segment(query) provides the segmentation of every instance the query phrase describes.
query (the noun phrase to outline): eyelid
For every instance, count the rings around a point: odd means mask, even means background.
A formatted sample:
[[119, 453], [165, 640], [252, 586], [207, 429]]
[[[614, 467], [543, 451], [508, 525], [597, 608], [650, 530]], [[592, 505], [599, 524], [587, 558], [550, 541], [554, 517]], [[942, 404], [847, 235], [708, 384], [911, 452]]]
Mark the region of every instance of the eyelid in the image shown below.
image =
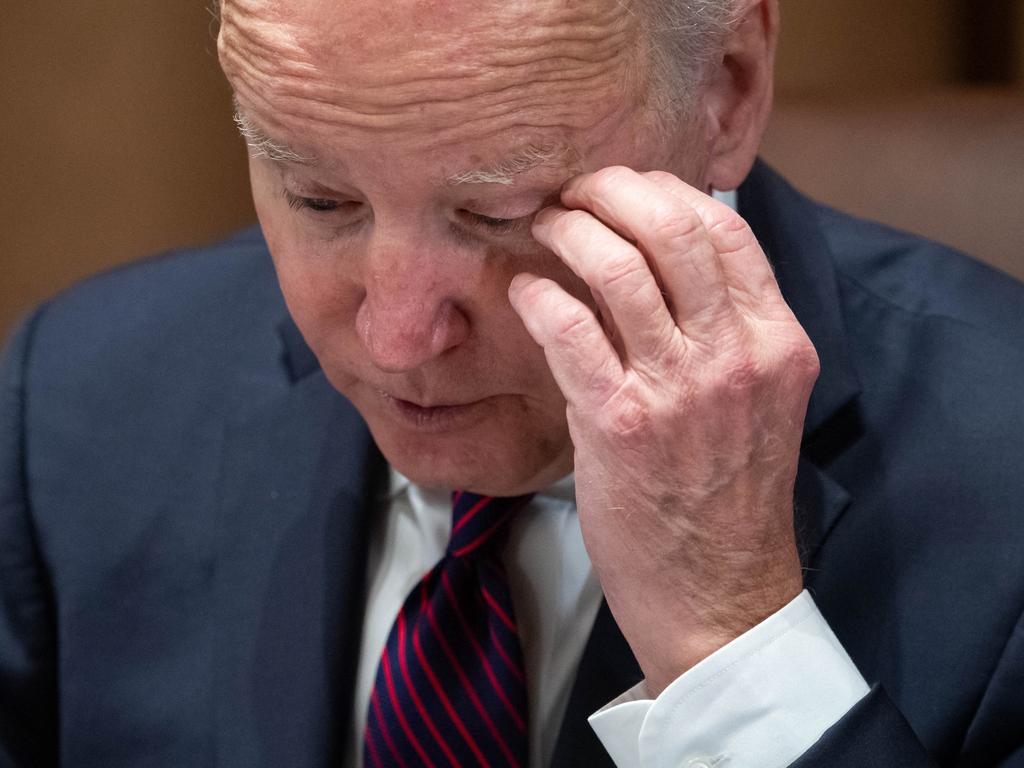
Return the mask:
[[470, 220], [470, 224], [491, 234], [509, 234], [528, 229], [536, 212], [522, 216], [511, 218], [489, 216], [471, 211], [464, 211]]
[[309, 209], [316, 213], [328, 213], [333, 212], [342, 207], [346, 201], [334, 199], [330, 197], [302, 196], [297, 195], [284, 187], [283, 194], [290, 208], [297, 210]]

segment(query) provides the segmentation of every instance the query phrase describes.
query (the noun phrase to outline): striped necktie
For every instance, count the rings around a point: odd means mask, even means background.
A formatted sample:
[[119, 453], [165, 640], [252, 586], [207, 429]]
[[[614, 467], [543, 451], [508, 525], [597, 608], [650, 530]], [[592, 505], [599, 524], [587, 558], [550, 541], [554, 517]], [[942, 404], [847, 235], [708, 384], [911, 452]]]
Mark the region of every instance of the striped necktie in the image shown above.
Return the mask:
[[434, 766], [526, 766], [528, 753], [527, 698], [521, 651], [504, 567], [499, 556], [507, 521], [531, 497], [495, 498], [457, 491], [453, 493], [453, 527], [446, 553], [413, 589], [400, 610], [382, 655], [370, 701], [364, 745], [364, 763], [368, 768]]

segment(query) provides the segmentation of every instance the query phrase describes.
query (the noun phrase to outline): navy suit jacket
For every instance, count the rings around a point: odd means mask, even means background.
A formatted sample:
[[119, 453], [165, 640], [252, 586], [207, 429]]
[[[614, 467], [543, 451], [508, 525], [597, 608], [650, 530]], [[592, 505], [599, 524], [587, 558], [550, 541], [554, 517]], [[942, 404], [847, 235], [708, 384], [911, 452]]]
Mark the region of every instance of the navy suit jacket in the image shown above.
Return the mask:
[[[364, 608], [365, 543], [386, 470], [359, 415], [327, 382], [285, 311], [264, 243], [255, 229], [215, 247], [179, 252], [92, 279], [45, 305], [27, 320], [6, 348], [0, 384], [0, 765], [103, 766], [325, 766], [338, 764], [350, 725], [352, 686]], [[760, 164], [740, 191], [739, 205], [773, 262], [782, 290], [819, 351], [823, 369], [809, 406], [795, 499], [796, 519], [808, 588], [873, 691], [795, 764], [799, 766], [1024, 766], [1024, 436], [1024, 290], [1021, 285], [944, 248], [818, 207]], [[609, 763], [584, 718], [640, 678], [636, 663], [605, 605], [591, 632], [561, 731], [554, 764], [596, 766]]]

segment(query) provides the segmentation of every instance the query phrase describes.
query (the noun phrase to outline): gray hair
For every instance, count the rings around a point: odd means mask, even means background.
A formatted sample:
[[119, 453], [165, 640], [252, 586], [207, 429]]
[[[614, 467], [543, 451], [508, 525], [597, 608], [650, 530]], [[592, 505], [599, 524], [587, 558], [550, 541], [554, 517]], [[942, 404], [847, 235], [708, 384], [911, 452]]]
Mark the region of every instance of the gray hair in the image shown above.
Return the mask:
[[[690, 107], [721, 57], [724, 40], [738, 22], [743, 0], [616, 0], [629, 10], [638, 9], [638, 18], [650, 46], [649, 77], [655, 92], [656, 110], [677, 113]], [[214, 25], [219, 24], [223, 0], [209, 0], [208, 8]]]
[[650, 46], [649, 76], [657, 103], [653, 106], [660, 111], [676, 114], [689, 109], [721, 59], [727, 35], [739, 22], [743, 0], [632, 0], [640, 10], [640, 21]]

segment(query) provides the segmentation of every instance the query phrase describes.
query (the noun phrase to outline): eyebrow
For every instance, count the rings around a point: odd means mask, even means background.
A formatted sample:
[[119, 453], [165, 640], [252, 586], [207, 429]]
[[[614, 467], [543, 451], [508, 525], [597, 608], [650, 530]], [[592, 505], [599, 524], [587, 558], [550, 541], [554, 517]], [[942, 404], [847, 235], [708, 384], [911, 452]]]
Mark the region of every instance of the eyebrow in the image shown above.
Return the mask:
[[244, 112], [235, 98], [234, 105], [234, 121], [250, 152], [250, 157], [257, 158], [266, 158], [276, 162], [285, 162], [303, 165], [312, 166], [317, 163], [314, 158], [303, 155], [285, 144], [270, 137]]
[[[492, 166], [461, 171], [448, 177], [447, 184], [453, 186], [472, 184], [494, 184], [509, 186], [514, 184], [515, 177], [542, 167], [560, 170], [570, 170], [576, 166], [579, 160], [579, 154], [574, 145], [568, 141], [542, 144], [530, 143], [516, 149], [507, 158]], [[272, 138], [245, 113], [235, 97], [234, 102], [234, 121], [250, 152], [251, 157], [315, 167], [316, 160], [299, 152], [282, 142]]]
[[483, 168], [464, 170], [448, 177], [447, 184], [452, 186], [468, 184], [495, 184], [509, 186], [514, 184], [515, 177], [541, 167], [565, 170], [573, 168], [579, 162], [579, 154], [573, 145], [567, 141], [548, 144], [527, 144], [514, 151], [507, 157], [495, 165]]

